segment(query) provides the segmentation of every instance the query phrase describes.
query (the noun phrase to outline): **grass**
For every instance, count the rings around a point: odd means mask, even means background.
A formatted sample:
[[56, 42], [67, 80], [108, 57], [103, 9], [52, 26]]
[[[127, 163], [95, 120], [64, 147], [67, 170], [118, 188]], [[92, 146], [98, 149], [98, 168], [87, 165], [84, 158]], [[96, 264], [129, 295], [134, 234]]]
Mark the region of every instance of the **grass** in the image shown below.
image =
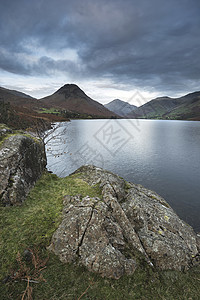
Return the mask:
[[[85, 267], [61, 263], [55, 255], [50, 253], [49, 259], [46, 265], [46, 269], [42, 270], [42, 275], [46, 282], [42, 281], [38, 283], [30, 283], [33, 289], [33, 299], [40, 300], [49, 299], [53, 300], [62, 299], [120, 299], [177, 299], [199, 299], [200, 291], [200, 268], [194, 268], [186, 272], [165, 271], [165, 272], [154, 270], [145, 265], [139, 267], [133, 275], [129, 277], [126, 276], [118, 280], [106, 279], [87, 271]], [[22, 256], [25, 249], [30, 248], [32, 249], [36, 247], [40, 249], [40, 255], [44, 257], [48, 257], [48, 252], [46, 248], [49, 244], [53, 233], [57, 228], [61, 220], [62, 212], [62, 200], [64, 195], [73, 195], [78, 194], [101, 197], [101, 191], [98, 185], [93, 187], [90, 186], [75, 174], [65, 178], [58, 178], [56, 175], [45, 173], [32, 190], [22, 206], [14, 207], [0, 207], [0, 244], [1, 280], [11, 273], [10, 268], [17, 270], [16, 258], [18, 251]], [[11, 281], [6, 283], [0, 283], [0, 299], [21, 299], [23, 292], [26, 288], [27, 282], [18, 280], [15, 282]]]
[[61, 113], [58, 109], [54, 108], [46, 109], [47, 108], [42, 108], [37, 112], [39, 113], [54, 114], [61, 114]]

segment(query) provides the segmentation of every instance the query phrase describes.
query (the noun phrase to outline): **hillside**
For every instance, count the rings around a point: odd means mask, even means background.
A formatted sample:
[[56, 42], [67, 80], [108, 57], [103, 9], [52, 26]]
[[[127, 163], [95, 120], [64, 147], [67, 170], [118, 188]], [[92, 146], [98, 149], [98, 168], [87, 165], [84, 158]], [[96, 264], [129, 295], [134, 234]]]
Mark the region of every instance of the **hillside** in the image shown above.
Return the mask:
[[40, 113], [40, 110], [46, 109], [44, 105], [38, 100], [30, 96], [20, 92], [13, 90], [6, 89], [0, 86], [0, 122], [12, 127], [16, 129], [23, 129], [34, 126], [39, 123], [45, 123], [66, 120], [66, 118], [52, 114]]
[[30, 109], [35, 108], [41, 105], [39, 101], [36, 99], [26, 94], [22, 93], [18, 91], [6, 89], [7, 88], [0, 87], [0, 101], [9, 102], [10, 102], [11, 105], [23, 107], [28, 108]]
[[34, 120], [38, 118], [52, 122], [59, 121], [63, 121], [69, 118], [116, 118], [120, 117], [127, 118], [163, 119], [196, 120], [200, 120], [200, 92], [191, 93], [179, 98], [171, 98], [166, 96], [157, 98], [150, 101], [139, 107], [134, 106], [122, 100], [116, 99], [104, 105], [104, 106], [88, 96], [75, 84], [66, 84], [53, 94], [38, 100], [28, 95], [21, 92], [0, 87], [0, 121], [5, 123], [5, 119], [10, 116], [11, 121], [8, 125], [12, 126], [12, 120], [14, 120], [15, 125], [21, 120], [24, 124], [23, 129]]
[[152, 100], [132, 111], [131, 113], [127, 114], [127, 118], [136, 118], [159, 119], [171, 119], [194, 120], [200, 120], [200, 92], [194, 92], [179, 98], [161, 97]]
[[124, 117], [128, 114], [130, 113], [137, 108], [137, 107], [119, 99], [116, 99], [104, 105], [106, 108], [118, 115], [122, 117]]
[[170, 119], [178, 119], [189, 120], [193, 120], [200, 121], [200, 92], [199, 95], [197, 95], [193, 98], [186, 100], [188, 101], [184, 103], [173, 109], [165, 114], [164, 117]]
[[27, 98], [35, 99], [33, 97], [24, 93], [14, 90], [7, 89], [2, 87], [0, 87], [0, 91], [1, 99], [3, 98], [1, 97], [7, 97], [5, 98], [9, 97], [10, 99], [14, 98], [13, 99], [16, 97]]
[[110, 118], [111, 117], [117, 117], [114, 113], [110, 111], [101, 104], [87, 96], [77, 85], [73, 84], [66, 84], [58, 90], [53, 94], [44, 98], [40, 99], [41, 102], [46, 105], [53, 108], [61, 110], [65, 110], [72, 113], [91, 115], [92, 116], [106, 117]]

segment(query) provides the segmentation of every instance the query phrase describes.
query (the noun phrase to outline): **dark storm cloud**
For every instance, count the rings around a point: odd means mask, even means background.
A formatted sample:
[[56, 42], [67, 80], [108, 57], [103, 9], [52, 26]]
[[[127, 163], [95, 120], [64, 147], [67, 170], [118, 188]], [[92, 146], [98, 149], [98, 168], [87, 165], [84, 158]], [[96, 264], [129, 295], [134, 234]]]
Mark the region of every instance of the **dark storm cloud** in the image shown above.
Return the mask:
[[40, 57], [37, 61], [33, 62], [30, 62], [26, 55], [17, 53], [15, 54], [11, 54], [10, 52], [2, 51], [0, 48], [0, 65], [2, 70], [7, 71], [14, 74], [29, 75], [53, 75], [57, 73], [55, 72], [63, 72], [65, 73], [66, 71], [70, 72], [72, 77], [76, 74], [78, 79], [81, 68], [75, 63], [73, 61], [67, 60], [63, 60], [61, 59], [55, 60], [49, 57], [44, 56]]
[[[116, 83], [120, 83], [142, 87], [154, 87], [160, 91], [172, 90], [177, 91], [186, 89], [190, 86], [196, 90], [200, 82], [200, 40], [199, 36], [200, 28], [200, 2], [193, 0], [150, 0], [106, 0], [83, 0], [66, 1], [62, 0], [17, 0], [2, 0], [0, 4], [0, 68], [9, 72], [32, 75], [37, 74], [54, 74], [54, 72], [66, 72], [76, 76], [87, 78], [110, 78]], [[78, 53], [79, 62], [74, 61], [69, 57], [52, 58], [51, 53], [59, 52], [66, 48], [72, 48]], [[40, 53], [40, 47], [46, 51], [45, 55]], [[32, 56], [38, 57], [32, 60]]]

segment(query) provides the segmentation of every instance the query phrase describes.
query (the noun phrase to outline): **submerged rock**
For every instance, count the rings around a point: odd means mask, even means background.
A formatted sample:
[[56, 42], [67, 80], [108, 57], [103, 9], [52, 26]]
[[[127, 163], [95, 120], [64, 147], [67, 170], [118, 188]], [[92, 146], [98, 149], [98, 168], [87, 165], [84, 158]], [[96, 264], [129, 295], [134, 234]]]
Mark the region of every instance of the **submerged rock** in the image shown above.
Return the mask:
[[46, 165], [46, 157], [44, 147], [42, 143], [38, 140], [32, 138], [21, 134], [15, 134], [4, 139], [4, 140], [0, 146], [0, 200], [3, 205], [14, 205], [22, 203], [26, 197], [28, 193], [35, 183], [39, 178], [43, 172]]
[[145, 260], [150, 265], [164, 270], [169, 269], [181, 270], [186, 269], [198, 263], [199, 251], [199, 239], [191, 227], [181, 220], [165, 200], [154, 192], [146, 189], [140, 185], [129, 183], [116, 175], [97, 167], [91, 166], [83, 166], [75, 172], [76, 176], [82, 179], [92, 186], [93, 185], [99, 184], [102, 190], [102, 199], [98, 198], [82, 197], [78, 195], [74, 197], [65, 196], [64, 201], [63, 220], [56, 232], [54, 233], [49, 249], [59, 256], [60, 260], [64, 262], [76, 262], [84, 265], [91, 271], [99, 273], [100, 275], [117, 279], [126, 274], [132, 274], [140, 264], [141, 260]]

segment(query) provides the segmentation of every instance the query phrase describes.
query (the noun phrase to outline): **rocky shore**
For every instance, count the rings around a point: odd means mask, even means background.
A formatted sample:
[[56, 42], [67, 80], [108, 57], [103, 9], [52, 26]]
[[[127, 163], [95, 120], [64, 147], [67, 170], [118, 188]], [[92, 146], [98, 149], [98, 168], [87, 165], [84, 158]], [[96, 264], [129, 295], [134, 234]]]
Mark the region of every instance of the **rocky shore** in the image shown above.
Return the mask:
[[[56, 254], [63, 263], [72, 263], [85, 266], [88, 270], [99, 274], [103, 277], [118, 279], [124, 275], [131, 275], [145, 263], [152, 268], [163, 270], [185, 270], [200, 264], [200, 238], [187, 223], [181, 220], [165, 200], [156, 193], [136, 184], [128, 182], [116, 175], [95, 166], [89, 165], [80, 168], [68, 178], [82, 182], [91, 189], [99, 188], [100, 194], [93, 196], [87, 194], [83, 196], [78, 193], [64, 194], [63, 203], [63, 212], [60, 224], [54, 232], [48, 250]], [[43, 143], [39, 139], [20, 132], [14, 132], [10, 129], [2, 125], [0, 129], [0, 198], [1, 206], [12, 206], [22, 204], [29, 192], [43, 173], [46, 165], [46, 157]]]

